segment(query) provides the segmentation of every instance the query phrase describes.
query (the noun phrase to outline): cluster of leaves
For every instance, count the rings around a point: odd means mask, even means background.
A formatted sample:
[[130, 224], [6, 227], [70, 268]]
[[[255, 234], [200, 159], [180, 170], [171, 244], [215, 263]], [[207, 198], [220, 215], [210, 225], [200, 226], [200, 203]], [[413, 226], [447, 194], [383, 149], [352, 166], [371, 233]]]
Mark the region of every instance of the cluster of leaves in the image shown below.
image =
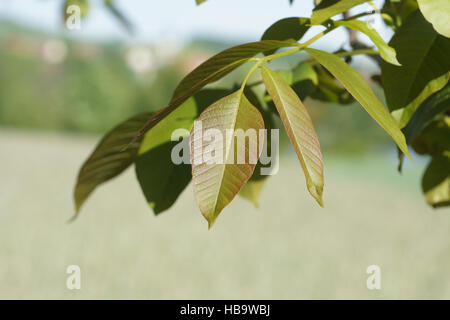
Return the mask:
[[[274, 117], [280, 117], [304, 172], [307, 190], [321, 206], [324, 182], [322, 153], [312, 120], [302, 102], [307, 97], [323, 101], [332, 101], [344, 104], [356, 100], [392, 139], [398, 146], [401, 162], [404, 154], [408, 155], [408, 143], [420, 154], [429, 154], [433, 157], [423, 177], [423, 186], [427, 201], [434, 207], [448, 205], [450, 200], [449, 90], [450, 62], [448, 58], [450, 51], [448, 23], [450, 5], [448, 1], [424, 0], [386, 1], [382, 11], [376, 10], [351, 17], [346, 13], [343, 19], [333, 20], [333, 17], [367, 1], [363, 0], [319, 0], [310, 18], [294, 17], [283, 19], [270, 26], [259, 41], [232, 47], [210, 58], [185, 77], [175, 90], [172, 99], [166, 107], [152, 114], [140, 114], [122, 123], [106, 135], [82, 167], [75, 190], [75, 200], [78, 210], [93, 190], [102, 183], [116, 176], [129, 166], [134, 164], [138, 180], [149, 204], [156, 215], [169, 208], [192, 179], [194, 192], [201, 211], [211, 227], [221, 212], [238, 194], [256, 204], [266, 177], [260, 175], [254, 164], [209, 164], [197, 162], [192, 151], [190, 157], [191, 165], [177, 165], [170, 160], [176, 142], [171, 141], [171, 133], [176, 129], [183, 128], [191, 131], [190, 136], [182, 137], [185, 143], [191, 143], [191, 152], [195, 145], [196, 130], [219, 129], [270, 129], [275, 127]], [[367, 35], [377, 49], [351, 43], [352, 50], [331, 53], [309, 47], [318, 39], [340, 27]], [[381, 84], [385, 93], [389, 112], [362, 76], [348, 64], [352, 55], [365, 54], [377, 57], [381, 72]], [[204, 88], [245, 63], [254, 64], [239, 88], [221, 90]], [[293, 54], [303, 50], [310, 55], [291, 70], [270, 70], [266, 62]], [[395, 33], [388, 45], [371, 25], [357, 18], [372, 14], [380, 14]], [[260, 70], [266, 93], [259, 97], [247, 81], [256, 70]], [[325, 29], [307, 41], [301, 42], [305, 33], [314, 25], [322, 25]], [[203, 121], [203, 129], [192, 129], [195, 118]], [[252, 156], [259, 158], [261, 150], [256, 150]], [[219, 145], [227, 150], [230, 146]]]

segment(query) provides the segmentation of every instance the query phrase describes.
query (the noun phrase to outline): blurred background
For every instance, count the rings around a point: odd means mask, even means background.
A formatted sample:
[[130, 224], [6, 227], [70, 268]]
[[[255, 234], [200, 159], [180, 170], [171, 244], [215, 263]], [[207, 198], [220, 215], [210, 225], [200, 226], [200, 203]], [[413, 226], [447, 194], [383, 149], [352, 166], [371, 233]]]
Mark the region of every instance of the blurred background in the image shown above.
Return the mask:
[[[104, 7], [101, 1], [93, 1], [89, 16], [82, 21], [80, 30], [67, 30], [63, 22], [63, 0], [0, 0], [0, 272], [0, 298], [124, 299], [247, 299], [354, 298], [358, 299], [401, 298], [450, 298], [448, 236], [450, 229], [448, 209], [435, 211], [427, 206], [420, 190], [420, 177], [426, 159], [413, 156], [414, 162], [407, 162], [402, 175], [397, 173], [396, 149], [389, 138], [356, 102], [345, 106], [308, 99], [304, 102], [313, 118], [323, 149], [325, 164], [325, 209], [318, 208], [307, 193], [301, 168], [290, 146], [285, 142], [279, 173], [267, 180], [258, 209], [238, 197], [224, 212], [210, 232], [194, 201], [192, 188], [188, 187], [173, 208], [156, 218], [146, 203], [132, 170], [99, 188], [89, 200], [76, 221], [67, 223], [74, 213], [72, 193], [78, 170], [101, 136], [121, 121], [140, 112], [158, 110], [166, 105], [181, 78], [210, 56], [233, 45], [258, 40], [269, 25], [286, 16], [310, 16], [313, 1], [297, 1], [291, 6], [288, 0], [210, 0], [197, 8], [194, 0], [147, 1], [117, 0], [116, 5], [134, 26], [131, 34]], [[346, 30], [338, 30], [316, 42], [315, 47], [331, 51], [340, 50], [347, 40]], [[374, 263], [382, 269], [382, 290], [369, 291], [366, 287], [366, 268]], [[80, 265], [82, 274], [81, 290], [67, 290], [67, 265]], [[377, 65], [368, 58], [356, 57], [352, 63], [368, 80], [377, 72]], [[246, 65], [212, 86], [229, 87], [242, 80], [246, 69]], [[379, 20], [370, 21], [387, 41], [391, 36]], [[299, 55], [276, 64], [280, 68], [294, 66], [303, 56]], [[370, 83], [377, 94], [382, 92], [375, 82]], [[371, 9], [362, 5], [355, 12]], [[313, 27], [305, 37], [318, 31]]]

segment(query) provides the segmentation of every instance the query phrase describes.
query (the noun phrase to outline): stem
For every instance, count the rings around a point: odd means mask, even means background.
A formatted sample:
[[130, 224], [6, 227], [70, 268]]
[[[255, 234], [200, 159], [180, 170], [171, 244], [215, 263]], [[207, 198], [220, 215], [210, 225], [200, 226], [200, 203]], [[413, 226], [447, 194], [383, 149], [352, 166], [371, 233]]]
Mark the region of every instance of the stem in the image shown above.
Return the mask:
[[249, 71], [244, 80], [241, 86], [240, 90], [243, 91], [247, 82], [254, 71], [261, 65], [262, 61], [262, 59], [261, 59], [256, 63], [255, 63]]
[[336, 53], [337, 56], [342, 57], [350, 56], [362, 54], [374, 55], [378, 55], [379, 53], [378, 51], [371, 49], [358, 49], [360, 50], [355, 50], [351, 52], [344, 52]]
[[341, 20], [345, 21], [357, 19], [364, 16], [376, 14], [377, 12], [376, 10], [372, 10], [372, 11], [365, 12], [357, 14], [353, 16], [349, 16], [348, 13], [349, 12], [344, 12], [344, 19]]

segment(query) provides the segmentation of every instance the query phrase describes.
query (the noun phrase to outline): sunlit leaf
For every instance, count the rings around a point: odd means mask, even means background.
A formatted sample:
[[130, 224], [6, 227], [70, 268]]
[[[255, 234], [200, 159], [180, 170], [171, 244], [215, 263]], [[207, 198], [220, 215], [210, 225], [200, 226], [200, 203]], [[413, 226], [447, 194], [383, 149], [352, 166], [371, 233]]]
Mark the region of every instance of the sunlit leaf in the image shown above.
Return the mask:
[[[182, 150], [189, 150], [189, 133], [192, 128], [193, 123], [200, 113], [215, 101], [225, 96], [230, 91], [221, 89], [205, 89], [200, 91], [186, 101], [176, 110], [146, 133], [139, 150], [139, 156], [136, 160], [136, 175], [144, 195], [147, 201], [155, 214], [159, 214], [172, 206], [185, 188], [191, 180], [191, 168], [190, 163], [175, 163], [171, 156], [173, 151], [180, 153], [174, 146], [183, 146], [182, 143], [186, 144]], [[178, 129], [185, 129], [184, 140], [171, 141], [172, 134]], [[183, 153], [184, 158], [189, 160], [189, 154], [185, 155]], [[175, 139], [180, 138], [176, 135]]]
[[[260, 113], [247, 99], [243, 94], [242, 89], [218, 101], [205, 110], [198, 119], [202, 126], [194, 126], [190, 136], [191, 150], [191, 163], [195, 197], [202, 213], [209, 223], [209, 228], [213, 225], [221, 211], [228, 205], [239, 192], [248, 180], [252, 176], [256, 163], [252, 164], [250, 159], [258, 159], [261, 151], [257, 142], [255, 148], [250, 147], [250, 144], [246, 144], [246, 162], [241, 164], [237, 163], [235, 158], [229, 158], [237, 152], [230, 152], [235, 145], [233, 139], [227, 139], [227, 129], [233, 131], [239, 129], [246, 131], [250, 129], [257, 130], [264, 129], [264, 122]], [[217, 160], [206, 161], [208, 150], [215, 150], [214, 154]], [[207, 135], [211, 128], [221, 133], [222, 138]], [[259, 135], [256, 130], [256, 138]]]
[[450, 52], [450, 40], [440, 35], [433, 29], [432, 25], [425, 20], [419, 10], [408, 17], [404, 23], [397, 31], [389, 44], [397, 50], [397, 58], [403, 66], [399, 67], [383, 62], [381, 66], [382, 72], [382, 82], [388, 106], [394, 116], [398, 121], [401, 127], [405, 126], [413, 114], [421, 103], [432, 94], [443, 88], [450, 78], [450, 61], [448, 53]]
[[[292, 40], [296, 41], [300, 40], [303, 36], [308, 30], [309, 26], [306, 25], [310, 23], [310, 20], [306, 18], [296, 17], [292, 17], [290, 18], [285, 18], [278, 21], [271, 25], [264, 33], [261, 40]], [[272, 54], [275, 50], [270, 50], [272, 51], [265, 52], [266, 55]]]
[[376, 96], [365, 80], [358, 72], [343, 61], [338, 56], [319, 50], [309, 48], [305, 50], [335, 76], [351, 94], [363, 107], [369, 114], [393, 139], [404, 153], [409, 156], [408, 148], [406, 144], [405, 138], [397, 123]]
[[330, 18], [336, 15], [344, 12], [350, 9], [355, 6], [370, 1], [368, 0], [322, 0], [316, 7], [313, 11], [311, 18], [311, 23], [314, 25], [319, 25], [321, 24]]
[[278, 74], [263, 66], [262, 68], [262, 76], [266, 88], [273, 100], [293, 146], [302, 166], [305, 176], [307, 188], [311, 194], [322, 207], [323, 201], [322, 197], [324, 184], [323, 163], [322, 155], [318, 138], [309, 115], [306, 109], [297, 95], [285, 80]]
[[162, 109], [152, 115], [143, 128], [139, 131], [138, 136], [146, 132], [174, 110], [181, 104], [196, 92], [208, 84], [218, 80], [248, 61], [257, 54], [284, 47], [297, 46], [297, 42], [287, 41], [263, 40], [265, 41], [254, 42], [241, 45], [227, 49], [207, 60], [185, 77], [180, 83], [176, 89], [169, 105]]
[[446, 154], [448, 155], [444, 155], [433, 157], [424, 174], [422, 180], [422, 188], [426, 198], [427, 202], [432, 206], [436, 208], [450, 205], [450, 154]]
[[372, 26], [366, 22], [358, 20], [348, 20], [346, 21], [342, 20], [340, 21], [336, 21], [333, 23], [337, 26], [342, 26], [356, 30], [361, 32], [368, 36], [372, 42], [376, 45], [379, 50], [380, 56], [387, 62], [399, 66], [400, 64], [397, 59], [395, 49], [389, 46]]
[[417, 0], [420, 9], [426, 20], [430, 22], [433, 26], [436, 31], [445, 37], [450, 38], [450, 25], [449, 21], [450, 13], [450, 1], [446, 0]]
[[[313, 66], [307, 61], [301, 61], [297, 66], [292, 69], [288, 70], [278, 70], [274, 72], [278, 73], [288, 83], [300, 98], [302, 100], [306, 99], [309, 96], [314, 97], [317, 90], [320, 85], [320, 77]], [[268, 101], [268, 105], [269, 109], [276, 110], [272, 100], [268, 95], [265, 100]], [[344, 88], [345, 94], [346, 92]]]
[[106, 134], [86, 161], [80, 170], [74, 192], [74, 197], [77, 214], [85, 201], [97, 186], [115, 177], [121, 173], [133, 163], [137, 156], [140, 141], [136, 141], [125, 150], [123, 150], [135, 135], [136, 131], [143, 125], [150, 115], [150, 113], [142, 113], [122, 123]]
[[199, 5], [207, 1], [208, 0], [195, 0], [197, 5]]

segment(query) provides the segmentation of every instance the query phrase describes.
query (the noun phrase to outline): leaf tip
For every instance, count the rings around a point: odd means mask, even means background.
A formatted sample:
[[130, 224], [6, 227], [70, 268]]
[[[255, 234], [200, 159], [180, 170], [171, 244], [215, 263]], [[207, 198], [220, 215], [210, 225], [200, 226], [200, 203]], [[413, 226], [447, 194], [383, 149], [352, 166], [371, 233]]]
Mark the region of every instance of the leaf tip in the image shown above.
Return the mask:
[[324, 207], [323, 196], [323, 187], [317, 186], [311, 186], [313, 187], [308, 188], [308, 190], [312, 196], [322, 208]]

